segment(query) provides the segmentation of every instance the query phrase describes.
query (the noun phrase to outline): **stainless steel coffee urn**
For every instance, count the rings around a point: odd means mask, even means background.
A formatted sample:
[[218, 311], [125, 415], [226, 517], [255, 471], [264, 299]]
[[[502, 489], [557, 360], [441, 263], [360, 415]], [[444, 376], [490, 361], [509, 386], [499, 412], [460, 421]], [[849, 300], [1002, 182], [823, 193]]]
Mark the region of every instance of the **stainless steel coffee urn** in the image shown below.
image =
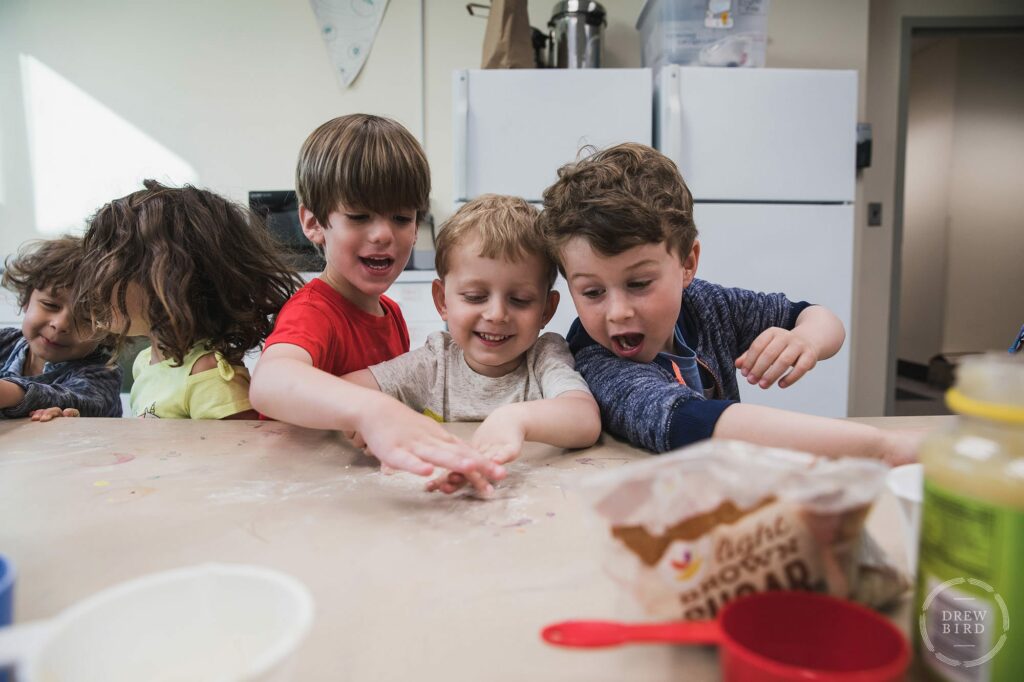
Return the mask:
[[593, 0], [563, 0], [555, 5], [548, 25], [550, 38], [548, 63], [553, 68], [597, 68], [601, 66], [603, 46], [603, 31], [606, 24], [606, 12], [601, 4]]

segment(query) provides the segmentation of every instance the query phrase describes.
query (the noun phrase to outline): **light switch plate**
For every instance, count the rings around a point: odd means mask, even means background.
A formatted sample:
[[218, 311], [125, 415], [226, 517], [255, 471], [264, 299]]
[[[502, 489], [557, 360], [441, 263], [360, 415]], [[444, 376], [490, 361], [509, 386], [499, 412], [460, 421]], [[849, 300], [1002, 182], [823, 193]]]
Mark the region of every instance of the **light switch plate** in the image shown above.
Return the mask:
[[882, 226], [882, 203], [869, 203], [867, 210], [867, 225], [871, 227]]

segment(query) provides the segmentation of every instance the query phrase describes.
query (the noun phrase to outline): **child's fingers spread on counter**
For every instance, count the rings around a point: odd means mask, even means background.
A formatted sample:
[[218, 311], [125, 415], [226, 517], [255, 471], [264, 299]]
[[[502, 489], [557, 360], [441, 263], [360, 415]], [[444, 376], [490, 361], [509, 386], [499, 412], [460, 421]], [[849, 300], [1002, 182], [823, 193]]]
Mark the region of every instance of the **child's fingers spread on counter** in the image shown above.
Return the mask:
[[462, 473], [477, 470], [481, 461], [476, 454], [468, 445], [461, 441], [450, 442], [435, 438], [428, 438], [410, 447], [409, 451], [418, 458], [438, 466]]
[[[480, 473], [475, 471], [467, 474], [466, 477], [476, 493], [478, 497], [487, 498], [494, 494], [494, 489], [490, 482]], [[453, 493], [463, 486], [457, 486], [452, 488], [451, 493]]]
[[507, 474], [506, 469], [498, 462], [488, 459], [478, 460], [478, 466], [477, 470], [487, 478], [492, 481], [498, 481], [504, 479]]
[[[62, 410], [58, 407], [51, 407], [49, 408], [37, 409], [30, 412], [30, 417], [32, 421], [47, 422], [62, 416]], [[78, 416], [75, 409], [76, 414], [73, 416]]]
[[393, 469], [405, 471], [419, 475], [426, 476], [433, 473], [434, 468], [431, 463], [404, 449], [396, 448], [388, 452], [386, 456], [377, 455], [383, 464]]
[[519, 454], [519, 448], [514, 445], [495, 445], [484, 449], [483, 454], [494, 463], [501, 464], [505, 464], [517, 458]]
[[[453, 472], [446, 472], [430, 480], [425, 486], [425, 491], [430, 492], [440, 491], [444, 486], [452, 484], [459, 485], [464, 485], [465, 481], [465, 477], [461, 474]], [[456, 480], [458, 483], [451, 483]]]
[[491, 497], [494, 492], [493, 486], [480, 472], [472, 472], [465, 474], [454, 472], [449, 472], [428, 482], [425, 488], [427, 492], [439, 491], [445, 494], [452, 494], [462, 489], [468, 484], [472, 486], [476, 495], [485, 499]]

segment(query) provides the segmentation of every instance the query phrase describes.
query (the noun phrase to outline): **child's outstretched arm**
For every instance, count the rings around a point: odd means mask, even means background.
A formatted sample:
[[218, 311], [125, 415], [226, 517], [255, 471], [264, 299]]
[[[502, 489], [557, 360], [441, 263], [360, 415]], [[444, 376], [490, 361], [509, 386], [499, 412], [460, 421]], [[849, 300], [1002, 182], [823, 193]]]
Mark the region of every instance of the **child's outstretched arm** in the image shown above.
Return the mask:
[[845, 330], [839, 318], [822, 305], [812, 305], [801, 311], [792, 330], [772, 326], [761, 333], [735, 362], [736, 367], [750, 384], [756, 384], [763, 389], [767, 389], [777, 381], [780, 388], [791, 386], [816, 365], [817, 361], [831, 357], [840, 349], [845, 339]]
[[29, 417], [34, 411], [53, 407], [76, 410], [84, 417], [121, 417], [120, 389], [122, 373], [118, 367], [108, 367], [101, 363], [83, 365], [52, 383], [41, 382], [37, 377], [10, 377], [0, 381], [0, 416], [10, 418]]
[[706, 400], [687, 387], [676, 383], [668, 371], [653, 363], [637, 363], [618, 358], [599, 346], [584, 348], [577, 355], [577, 366], [592, 388], [602, 409], [606, 430], [652, 451], [663, 452], [687, 445], [707, 437], [742, 440], [764, 446], [789, 448], [829, 457], [849, 456], [872, 457], [895, 465], [914, 460], [921, 433], [883, 430], [857, 423], [723, 400]]
[[[459, 488], [467, 482], [473, 486], [481, 496], [489, 496], [493, 491], [493, 486], [485, 475], [477, 471], [466, 475], [450, 473], [442, 474], [438, 479], [427, 484], [426, 488], [429, 492], [438, 489], [435, 484], [440, 480], [451, 478], [460, 482]], [[368, 368], [344, 375], [344, 380], [374, 391], [381, 391], [380, 385], [372, 372]], [[350, 438], [356, 447], [367, 449], [368, 453], [373, 454], [363, 436], [355, 431], [346, 431], [345, 435]], [[506, 462], [491, 457], [490, 462], [500, 465]]]
[[737, 403], [724, 410], [715, 425], [713, 437], [741, 440], [767, 446], [793, 449], [829, 457], [849, 456], [875, 458], [894, 466], [916, 461], [916, 451], [923, 434], [896, 430], [884, 430], [850, 421], [821, 417], [761, 406]]
[[538, 442], [564, 448], [582, 448], [591, 446], [597, 441], [601, 431], [600, 413], [593, 397], [585, 391], [568, 391], [554, 398], [515, 403], [503, 406], [492, 412], [482, 423], [475, 433], [472, 441], [486, 456], [490, 450], [503, 463], [511, 460], [518, 456], [524, 441]]
[[479, 471], [494, 481], [505, 476], [501, 466], [478, 458], [471, 448], [428, 417], [417, 414], [390, 396], [335, 377], [314, 367], [309, 352], [293, 344], [279, 343], [266, 349], [255, 367], [250, 390], [250, 400], [255, 408], [270, 417], [305, 427], [357, 432], [365, 439], [368, 450], [389, 467], [428, 476], [436, 465], [464, 473]]

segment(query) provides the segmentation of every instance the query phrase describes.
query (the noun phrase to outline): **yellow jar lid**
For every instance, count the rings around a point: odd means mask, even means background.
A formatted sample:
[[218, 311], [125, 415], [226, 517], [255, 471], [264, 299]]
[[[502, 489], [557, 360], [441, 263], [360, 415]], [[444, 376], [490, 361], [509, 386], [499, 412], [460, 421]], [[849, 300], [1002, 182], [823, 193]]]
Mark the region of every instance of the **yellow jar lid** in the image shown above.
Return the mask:
[[969, 397], [955, 388], [947, 390], [946, 397], [946, 402], [950, 409], [959, 414], [987, 419], [1004, 423], [1024, 425], [1024, 407], [1019, 406], [988, 402]]

